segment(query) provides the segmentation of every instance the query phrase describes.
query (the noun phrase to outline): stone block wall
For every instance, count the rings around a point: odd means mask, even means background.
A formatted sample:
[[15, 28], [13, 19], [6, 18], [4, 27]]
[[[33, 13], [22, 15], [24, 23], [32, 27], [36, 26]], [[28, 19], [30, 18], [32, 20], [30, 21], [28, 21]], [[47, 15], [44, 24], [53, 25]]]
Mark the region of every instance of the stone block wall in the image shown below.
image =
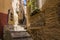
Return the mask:
[[31, 27], [35, 27], [44, 26], [45, 21], [44, 17], [44, 13], [42, 12], [40, 13], [35, 14], [37, 15], [30, 16], [30, 21], [31, 25], [30, 23]]
[[[30, 30], [30, 34], [31, 34], [34, 40], [60, 40], [60, 27], [58, 19], [58, 8], [57, 10], [58, 6], [57, 5], [60, 1], [58, 0], [47, 0], [43, 7], [45, 8], [41, 8], [44, 10], [42, 10], [44, 15], [45, 25], [43, 27], [39, 25], [40, 29], [28, 29]], [[36, 23], [40, 23], [40, 22], [41, 15], [39, 14], [35, 15], [37, 16], [31, 17], [31, 24], [32, 22], [34, 27], [35, 27], [35, 25]], [[35, 21], [40, 21], [38, 22]], [[33, 23], [34, 22], [35, 22], [35, 24]], [[32, 28], [32, 25], [31, 26]], [[37, 27], [37, 26], [36, 25], [36, 27]]]

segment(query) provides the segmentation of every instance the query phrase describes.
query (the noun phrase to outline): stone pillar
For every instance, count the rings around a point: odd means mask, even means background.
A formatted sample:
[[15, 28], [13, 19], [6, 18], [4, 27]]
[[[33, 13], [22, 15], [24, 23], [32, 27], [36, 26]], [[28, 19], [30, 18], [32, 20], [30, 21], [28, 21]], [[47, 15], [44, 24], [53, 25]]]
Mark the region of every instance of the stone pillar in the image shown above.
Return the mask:
[[29, 4], [28, 4], [30, 0], [27, 0], [27, 7], [26, 12], [27, 10], [26, 14], [27, 22], [27, 27], [31, 26], [30, 25], [30, 8]]

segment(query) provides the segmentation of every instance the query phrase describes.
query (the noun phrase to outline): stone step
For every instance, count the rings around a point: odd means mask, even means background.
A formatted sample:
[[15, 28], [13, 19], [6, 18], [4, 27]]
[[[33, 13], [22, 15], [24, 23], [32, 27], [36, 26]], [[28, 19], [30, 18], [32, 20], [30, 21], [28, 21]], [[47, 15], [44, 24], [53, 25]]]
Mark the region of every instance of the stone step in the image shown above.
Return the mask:
[[33, 40], [30, 35], [27, 31], [11, 31], [11, 35], [13, 39], [14, 40]]
[[33, 40], [30, 38], [21, 38], [23, 39], [19, 38], [21, 39], [12, 39], [15, 40]]
[[[8, 26], [10, 25], [4, 27], [4, 40], [13, 40], [11, 39], [16, 40], [33, 40], [31, 36], [23, 26], [22, 27], [26, 30], [21, 30], [15, 31], [12, 27], [14, 26]], [[20, 27], [19, 29], [21, 29]], [[8, 29], [9, 29], [9, 30], [8, 31]]]

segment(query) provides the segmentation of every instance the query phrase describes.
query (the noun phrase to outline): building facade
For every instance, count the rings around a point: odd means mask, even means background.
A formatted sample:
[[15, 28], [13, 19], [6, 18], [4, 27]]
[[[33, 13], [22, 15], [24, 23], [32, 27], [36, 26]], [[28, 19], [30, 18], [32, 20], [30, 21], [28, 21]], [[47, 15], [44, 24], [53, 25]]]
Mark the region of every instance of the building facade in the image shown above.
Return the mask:
[[8, 12], [8, 8], [9, 10], [12, 6], [11, 5], [11, 0], [0, 0], [0, 12], [6, 13], [7, 15]]

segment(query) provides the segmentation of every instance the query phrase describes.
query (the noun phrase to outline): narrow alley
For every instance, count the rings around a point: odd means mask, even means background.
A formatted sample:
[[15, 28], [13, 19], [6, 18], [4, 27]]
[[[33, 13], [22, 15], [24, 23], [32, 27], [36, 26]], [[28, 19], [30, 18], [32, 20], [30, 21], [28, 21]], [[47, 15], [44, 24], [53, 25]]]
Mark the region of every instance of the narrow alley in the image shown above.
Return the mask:
[[60, 40], [60, 0], [0, 0], [0, 40]]

